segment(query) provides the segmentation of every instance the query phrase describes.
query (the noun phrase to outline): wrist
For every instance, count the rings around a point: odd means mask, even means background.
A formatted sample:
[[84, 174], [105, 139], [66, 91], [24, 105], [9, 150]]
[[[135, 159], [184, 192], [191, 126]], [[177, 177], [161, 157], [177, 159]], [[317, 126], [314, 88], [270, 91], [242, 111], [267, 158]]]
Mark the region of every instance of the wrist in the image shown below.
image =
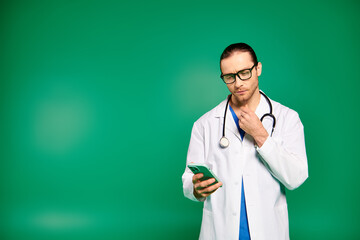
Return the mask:
[[255, 136], [253, 136], [255, 143], [258, 147], [261, 147], [265, 142], [269, 136], [269, 135], [265, 129], [263, 129], [265, 130]]

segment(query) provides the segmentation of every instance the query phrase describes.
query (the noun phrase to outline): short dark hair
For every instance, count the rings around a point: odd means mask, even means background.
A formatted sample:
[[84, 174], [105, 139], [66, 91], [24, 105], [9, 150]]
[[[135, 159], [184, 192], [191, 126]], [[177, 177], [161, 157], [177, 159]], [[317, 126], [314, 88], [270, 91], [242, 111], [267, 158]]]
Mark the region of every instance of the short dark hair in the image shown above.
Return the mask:
[[230, 56], [234, 53], [239, 51], [242, 52], [249, 52], [255, 65], [259, 64], [258, 63], [257, 57], [252, 47], [245, 43], [234, 43], [236, 44], [232, 44], [225, 48], [225, 49], [221, 55], [220, 60], [220, 62], [224, 59]]

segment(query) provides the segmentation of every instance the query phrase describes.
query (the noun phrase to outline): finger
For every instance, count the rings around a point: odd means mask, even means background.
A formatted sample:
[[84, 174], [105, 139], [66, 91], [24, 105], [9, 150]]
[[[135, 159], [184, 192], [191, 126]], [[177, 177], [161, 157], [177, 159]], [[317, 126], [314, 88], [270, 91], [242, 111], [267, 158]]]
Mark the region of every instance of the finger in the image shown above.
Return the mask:
[[204, 181], [198, 182], [195, 184], [194, 185], [195, 188], [199, 193], [204, 191], [201, 191], [206, 188], [211, 184], [215, 182], [215, 179], [213, 178], [209, 179]]
[[215, 180], [216, 179], [212, 178], [211, 181], [204, 181], [196, 184], [195, 189], [200, 193], [208, 191], [204, 189], [207, 189], [209, 187], [210, 187], [211, 184], [211, 187], [213, 182], [214, 184]]
[[200, 187], [205, 188], [216, 181], [215, 180], [214, 178], [210, 178], [210, 179], [203, 181], [202, 180], [199, 184]]
[[203, 176], [203, 173], [199, 173], [194, 175], [193, 174], [193, 179], [192, 180], [193, 184], [194, 184], [200, 180]]
[[201, 193], [199, 192], [203, 189], [200, 185], [200, 183], [195, 183], [194, 186], [195, 191], [199, 193]]
[[244, 126], [247, 121], [245, 117], [241, 117], [240, 119], [239, 117], [239, 124], [242, 129], [243, 124]]
[[220, 182], [217, 183], [204, 189], [203, 192], [206, 193], [212, 193], [216, 191], [216, 190], [222, 186], [222, 183]]
[[248, 119], [250, 115], [249, 116], [249, 112], [241, 111], [240, 112], [239, 120]]
[[251, 120], [251, 115], [248, 113], [242, 113], [240, 119], [239, 117], [239, 121], [243, 122], [241, 123], [250, 122]]
[[238, 118], [240, 121], [243, 117], [245, 113], [241, 111], [240, 110]]
[[238, 116], [239, 122], [242, 122], [244, 119], [244, 115], [242, 114], [240, 114], [239, 118]]
[[218, 183], [208, 187], [202, 190], [201, 193], [198, 193], [204, 197], [206, 197], [212, 194], [213, 193], [223, 185], [221, 184], [223, 183], [219, 182]]

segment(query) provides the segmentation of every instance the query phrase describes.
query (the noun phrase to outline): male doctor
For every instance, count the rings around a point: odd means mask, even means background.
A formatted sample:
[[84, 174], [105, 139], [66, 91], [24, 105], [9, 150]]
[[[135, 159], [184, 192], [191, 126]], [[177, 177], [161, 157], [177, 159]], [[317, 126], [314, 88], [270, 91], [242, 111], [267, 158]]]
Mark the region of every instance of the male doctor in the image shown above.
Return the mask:
[[[192, 163], [206, 164], [217, 176], [221, 182], [213, 185], [214, 179], [202, 180], [202, 172], [194, 175], [187, 166], [182, 177], [184, 194], [188, 198], [195, 201], [204, 202], [200, 238], [206, 240], [216, 239], [221, 240], [245, 239], [260, 240], [284, 240], [289, 239], [289, 232], [288, 213], [285, 192], [285, 188], [292, 190], [300, 186], [308, 176], [308, 169], [304, 138], [303, 126], [297, 113], [275, 101], [268, 99], [260, 92], [258, 79], [262, 71], [262, 64], [258, 61], [254, 50], [248, 45], [244, 43], [237, 43], [229, 46], [224, 50], [220, 58], [221, 77], [231, 93], [229, 97], [194, 123], [187, 156], [187, 164]], [[225, 135], [228, 140], [229, 144], [220, 144], [220, 140], [223, 136], [223, 127], [225, 123]], [[275, 119], [268, 115], [271, 111]]]

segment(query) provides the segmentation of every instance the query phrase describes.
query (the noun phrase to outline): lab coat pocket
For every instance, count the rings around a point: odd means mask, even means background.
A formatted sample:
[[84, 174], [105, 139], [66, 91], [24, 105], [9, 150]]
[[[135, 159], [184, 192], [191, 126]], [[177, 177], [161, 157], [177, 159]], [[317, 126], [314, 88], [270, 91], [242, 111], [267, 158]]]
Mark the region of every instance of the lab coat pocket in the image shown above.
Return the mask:
[[202, 240], [210, 240], [215, 239], [215, 234], [214, 221], [212, 212], [204, 208], [203, 209], [203, 214], [202, 219], [201, 230], [199, 239]]

